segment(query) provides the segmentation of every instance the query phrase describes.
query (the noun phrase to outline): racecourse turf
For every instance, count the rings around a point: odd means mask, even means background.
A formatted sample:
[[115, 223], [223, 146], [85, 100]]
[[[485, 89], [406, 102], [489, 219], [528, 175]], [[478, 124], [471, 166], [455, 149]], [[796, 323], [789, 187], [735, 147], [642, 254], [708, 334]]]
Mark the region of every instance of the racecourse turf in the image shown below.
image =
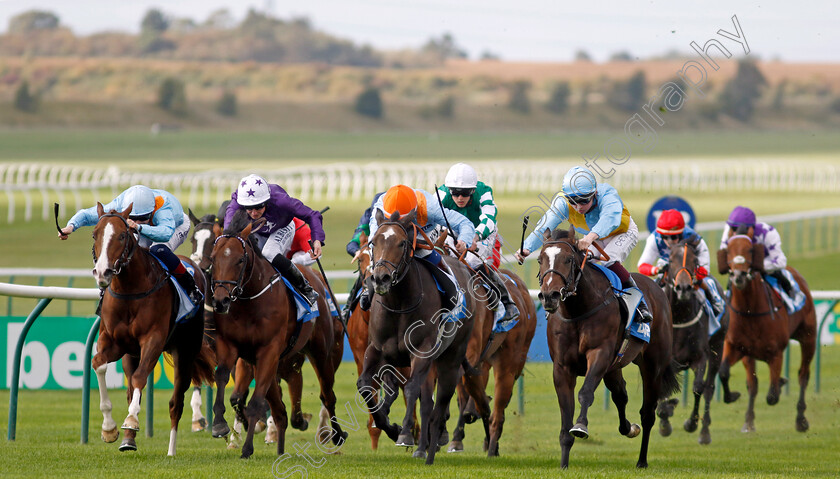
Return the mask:
[[[0, 440], [0, 475], [4, 477], [110, 477], [120, 475], [135, 477], [325, 477], [497, 478], [524, 477], [623, 478], [638, 475], [651, 478], [728, 477], [837, 477], [840, 459], [836, 452], [840, 419], [840, 346], [823, 347], [821, 393], [815, 393], [815, 369], [812, 363], [806, 414], [811, 426], [807, 433], [795, 432], [796, 372], [799, 362], [799, 347], [793, 346], [791, 356], [791, 389], [774, 407], [765, 403], [769, 375], [765, 363], [758, 363], [759, 393], [756, 402], [756, 433], [740, 433], [746, 406], [745, 374], [740, 364], [733, 367], [732, 387], [745, 395], [736, 403], [727, 405], [717, 401], [712, 403], [711, 445], [699, 446], [696, 433], [686, 433], [681, 427], [689, 412], [680, 404], [672, 421], [674, 433], [666, 439], [654, 431], [650, 442], [649, 469], [643, 473], [635, 470], [641, 438], [628, 439], [618, 434], [616, 411], [611, 402], [605, 411], [603, 385], [598, 388], [589, 417], [590, 439], [575, 441], [568, 471], [561, 471], [558, 437], [561, 424], [549, 363], [527, 363], [525, 373], [525, 415], [519, 415], [516, 393], [507, 411], [505, 427], [500, 443], [501, 458], [487, 458], [482, 451], [483, 435], [479, 424], [468, 425], [465, 452], [457, 454], [438, 453], [433, 467], [411, 457], [411, 449], [397, 447], [383, 435], [378, 451], [372, 451], [364, 424], [366, 417], [354, 400], [356, 371], [353, 363], [342, 363], [337, 376], [338, 418], [351, 423], [354, 415], [358, 429], [346, 428], [350, 435], [338, 455], [325, 455], [315, 447], [315, 423], [305, 432], [289, 429], [286, 445], [287, 459], [277, 464], [276, 448], [263, 443], [264, 434], [256, 436], [254, 457], [241, 461], [239, 450], [226, 450], [224, 440], [211, 438], [208, 432], [190, 433], [189, 408], [182, 419], [176, 458], [166, 457], [169, 432], [168, 401], [171, 390], [155, 391], [154, 437], [145, 437], [145, 401], [137, 452], [119, 453], [116, 444], [105, 444], [98, 438], [101, 421], [96, 390], [92, 391], [90, 410], [90, 443], [80, 444], [80, 391], [21, 391], [16, 441]], [[638, 370], [633, 364], [624, 370], [629, 394], [628, 419], [638, 423], [641, 392]], [[305, 366], [303, 410], [315, 414], [319, 403], [311, 367]], [[119, 425], [128, 411], [123, 390], [111, 390], [115, 420]], [[390, 418], [400, 420], [404, 409], [398, 400]], [[0, 390], [0, 402], [6, 405], [10, 392]], [[295, 454], [298, 449], [309, 452], [309, 459]], [[448, 430], [454, 430], [454, 407]], [[5, 438], [8, 427], [4, 419], [1, 432]], [[225, 417], [232, 421], [230, 407]]]

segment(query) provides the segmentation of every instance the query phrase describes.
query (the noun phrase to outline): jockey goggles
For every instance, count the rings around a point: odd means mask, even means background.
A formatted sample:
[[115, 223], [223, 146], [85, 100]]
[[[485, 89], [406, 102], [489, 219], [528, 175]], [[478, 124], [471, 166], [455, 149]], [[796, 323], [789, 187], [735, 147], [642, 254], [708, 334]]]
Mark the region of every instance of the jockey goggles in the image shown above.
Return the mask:
[[257, 210], [263, 208], [267, 205], [267, 202], [265, 202], [255, 205], [243, 206], [243, 208], [247, 211], [253, 210]]
[[458, 196], [459, 197], [471, 197], [475, 190], [474, 188], [450, 188], [449, 191], [452, 197]]
[[594, 198], [595, 194], [593, 192], [592, 194], [583, 196], [567, 196], [566, 198], [570, 204], [575, 205], [582, 205], [587, 204]]
[[147, 221], [151, 220], [152, 214], [151, 212], [143, 215], [130, 215], [129, 218], [130, 219], [136, 222]]

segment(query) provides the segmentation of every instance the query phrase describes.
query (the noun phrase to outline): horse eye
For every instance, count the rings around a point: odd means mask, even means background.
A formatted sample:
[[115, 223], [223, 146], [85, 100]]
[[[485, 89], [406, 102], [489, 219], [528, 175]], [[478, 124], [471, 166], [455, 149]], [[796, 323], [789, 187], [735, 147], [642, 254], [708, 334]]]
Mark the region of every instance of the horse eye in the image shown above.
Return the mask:
[[402, 240], [399, 245], [400, 248], [401, 246], [401, 248], [406, 246], [407, 245], [407, 241], [406, 240]]
[[237, 264], [241, 264], [245, 262], [245, 258], [240, 258], [237, 263]]
[[119, 239], [120, 241], [124, 241], [126, 238], [126, 233], [124, 232], [120, 234]]

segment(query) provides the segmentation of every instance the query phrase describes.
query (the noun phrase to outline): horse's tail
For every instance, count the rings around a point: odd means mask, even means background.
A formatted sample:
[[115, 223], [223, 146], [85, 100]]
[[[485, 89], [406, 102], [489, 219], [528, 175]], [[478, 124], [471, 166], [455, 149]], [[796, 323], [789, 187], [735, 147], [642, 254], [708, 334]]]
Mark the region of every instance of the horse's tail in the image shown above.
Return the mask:
[[215, 379], [215, 373], [216, 359], [214, 350], [206, 340], [203, 341], [199, 352], [195, 359], [192, 377], [192, 381], [194, 385], [206, 384], [210, 385], [214, 383]]
[[678, 377], [679, 371], [679, 363], [672, 359], [669, 364], [662, 373], [660, 381], [660, 399], [665, 399], [675, 395], [681, 391], [681, 384]]

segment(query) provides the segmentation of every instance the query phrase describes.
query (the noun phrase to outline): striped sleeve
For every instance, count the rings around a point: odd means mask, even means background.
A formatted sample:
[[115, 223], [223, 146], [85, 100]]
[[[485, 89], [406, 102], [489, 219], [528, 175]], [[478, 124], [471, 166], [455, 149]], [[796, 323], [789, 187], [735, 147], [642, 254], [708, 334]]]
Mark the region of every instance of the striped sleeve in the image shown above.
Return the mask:
[[479, 236], [480, 240], [484, 240], [490, 235], [497, 230], [497, 225], [496, 221], [497, 213], [497, 208], [494, 202], [491, 187], [484, 187], [486, 188], [479, 198], [479, 204], [481, 213], [479, 219], [479, 224], [476, 228], [476, 232]]

